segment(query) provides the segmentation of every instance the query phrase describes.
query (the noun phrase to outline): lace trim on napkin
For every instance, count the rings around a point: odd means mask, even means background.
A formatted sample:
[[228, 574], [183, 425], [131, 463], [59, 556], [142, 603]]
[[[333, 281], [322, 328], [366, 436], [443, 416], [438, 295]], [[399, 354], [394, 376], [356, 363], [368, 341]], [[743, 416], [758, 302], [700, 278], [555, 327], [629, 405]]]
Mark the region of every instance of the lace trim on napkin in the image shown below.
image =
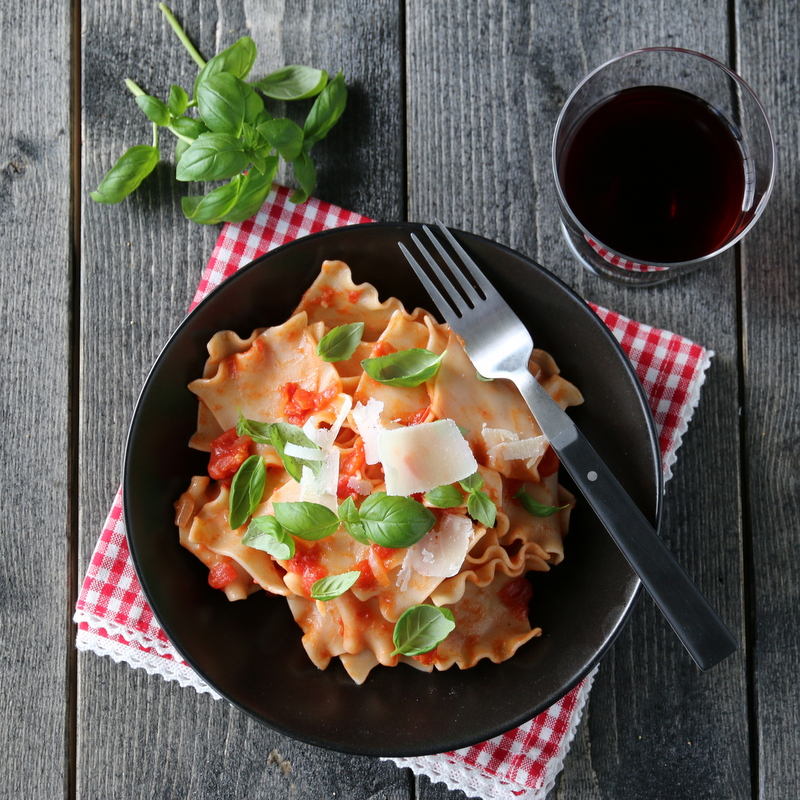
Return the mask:
[[[521, 783], [505, 780], [498, 776], [488, 777], [479, 764], [475, 766], [448, 758], [448, 754], [407, 758], [381, 758], [385, 761], [391, 761], [401, 768], [411, 768], [416, 774], [423, 774], [433, 782], [445, 783], [450, 790], [462, 790], [467, 796], [487, 800], [545, 800], [546, 795], [554, 788], [556, 779], [562, 768], [581, 719], [598, 666], [596, 666], [580, 686], [568, 728], [559, 745], [557, 752], [549, 759], [543, 772], [540, 776], [540, 785], [532, 788]], [[467, 748], [453, 754], [457, 755], [468, 752]]]
[[78, 610], [72, 619], [79, 627], [75, 645], [79, 651], [92, 652], [98, 655], [110, 657], [115, 663], [126, 663], [132, 667], [144, 669], [149, 675], [155, 674], [169, 681], [177, 681], [181, 687], [191, 686], [199, 693], [207, 693], [214, 699], [221, 699], [219, 695], [204, 682], [199, 677], [191, 668], [182, 661], [179, 654], [168, 644], [148, 637], [127, 627], [110, 622], [98, 616]]

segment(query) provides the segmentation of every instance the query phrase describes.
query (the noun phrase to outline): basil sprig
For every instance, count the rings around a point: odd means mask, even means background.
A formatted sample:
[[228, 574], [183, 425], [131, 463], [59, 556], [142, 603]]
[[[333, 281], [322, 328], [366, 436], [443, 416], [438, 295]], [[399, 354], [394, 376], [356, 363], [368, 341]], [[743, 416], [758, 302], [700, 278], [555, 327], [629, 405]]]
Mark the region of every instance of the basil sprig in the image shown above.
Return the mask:
[[448, 609], [425, 604], [413, 606], [404, 611], [396, 623], [393, 633], [393, 641], [395, 649], [391, 655], [398, 655], [415, 656], [429, 652], [439, 645], [456, 627], [452, 612]]
[[559, 511], [567, 508], [568, 504], [558, 507], [548, 505], [537, 502], [525, 489], [522, 485], [514, 495], [515, 499], [518, 499], [525, 510], [532, 515], [538, 517], [545, 517], [553, 515]]
[[415, 348], [377, 357], [365, 359], [361, 363], [362, 368], [373, 379], [383, 384], [400, 387], [415, 387], [433, 378], [438, 370], [444, 354], [438, 355], [426, 349]]
[[232, 480], [229, 497], [229, 525], [231, 529], [236, 529], [242, 526], [247, 520], [261, 501], [266, 481], [266, 466], [261, 456], [254, 455], [246, 459], [238, 469]]
[[362, 339], [364, 328], [364, 322], [357, 322], [335, 327], [322, 337], [317, 347], [317, 353], [325, 362], [337, 362], [351, 358]]
[[318, 474], [322, 465], [321, 461], [299, 458], [286, 455], [284, 446], [288, 443], [322, 451], [298, 426], [285, 422], [267, 423], [246, 419], [240, 412], [237, 427], [237, 436], [247, 435], [251, 437], [255, 442], [272, 445], [276, 450], [286, 470], [290, 476], [299, 482], [302, 476], [303, 467], [308, 467], [314, 474]]
[[497, 508], [489, 496], [481, 490], [485, 480], [477, 472], [460, 482], [461, 487], [468, 493], [467, 506], [467, 512], [474, 519], [483, 524], [488, 528], [494, 527], [496, 520]]
[[339, 518], [332, 510], [321, 504], [305, 501], [296, 502], [278, 502], [274, 503], [275, 518], [285, 530], [299, 538], [313, 541], [321, 539], [333, 534], [339, 528]]
[[280, 560], [289, 560], [295, 555], [295, 543], [293, 538], [280, 524], [273, 515], [264, 515], [252, 518], [248, 528], [241, 541], [246, 546], [263, 551]]
[[341, 595], [353, 586], [357, 581], [361, 575], [360, 571], [356, 570], [337, 575], [330, 576], [317, 580], [312, 584], [310, 595], [312, 599], [323, 601], [331, 600]]
[[[204, 195], [190, 195], [181, 199], [185, 217], [201, 224], [215, 224], [222, 221], [240, 222], [254, 215], [263, 203], [272, 186], [281, 158], [291, 164], [300, 188], [290, 197], [293, 203], [302, 203], [309, 197], [316, 183], [316, 169], [310, 154], [314, 145], [327, 135], [346, 108], [347, 91], [341, 71], [331, 81], [326, 71], [298, 65], [288, 65], [255, 82], [246, 82], [257, 56], [256, 44], [246, 35], [207, 62], [202, 58], [168, 8], [162, 2], [158, 6], [200, 70], [194, 82], [191, 101], [185, 89], [172, 85], [167, 103], [144, 92], [135, 82], [126, 79], [126, 84], [153, 128], [153, 145], [131, 147], [113, 167], [90, 197], [99, 203], [118, 203], [134, 191], [155, 167], [160, 158], [158, 130], [164, 128], [176, 136], [177, 179], [181, 181], [231, 181]], [[260, 93], [280, 101], [316, 98], [302, 127], [288, 118], [275, 119], [267, 110]]]

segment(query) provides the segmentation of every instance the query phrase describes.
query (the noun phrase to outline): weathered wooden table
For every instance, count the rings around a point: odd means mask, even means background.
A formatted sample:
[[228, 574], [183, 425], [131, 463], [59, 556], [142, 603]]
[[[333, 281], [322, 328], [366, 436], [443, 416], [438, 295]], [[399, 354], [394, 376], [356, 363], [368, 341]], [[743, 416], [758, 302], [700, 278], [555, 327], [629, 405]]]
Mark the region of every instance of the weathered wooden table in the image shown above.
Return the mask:
[[[254, 75], [292, 62], [344, 70], [351, 91], [346, 116], [316, 152], [320, 173], [316, 196], [383, 220], [429, 220], [434, 216], [516, 248], [550, 268], [585, 297], [648, 323], [683, 333], [717, 352], [666, 496], [663, 536], [744, 645], [739, 653], [705, 675], [694, 667], [648, 598], [643, 598], [600, 670], [554, 798], [796, 798], [800, 794], [798, 654], [800, 523], [798, 381], [800, 202], [797, 86], [800, 63], [799, 6], [791, 0], [659, 3], [654, 0], [558, 1], [344, 0], [328, 3], [179, 0], [172, 8], [206, 58], [248, 32], [261, 52]], [[219, 230], [185, 221], [172, 169], [163, 163], [134, 198], [112, 208], [95, 205], [87, 195], [126, 146], [148, 141], [149, 129], [121, 83], [128, 76], [162, 97], [173, 82], [190, 86], [196, 71], [153, 2], [5, 0], [0, 9], [0, 238], [0, 303], [3, 331], [0, 586], [0, 796], [6, 798], [461, 798], [383, 762], [318, 750], [267, 731], [225, 704], [90, 654], [76, 655], [71, 617], [79, 582], [120, 477], [123, 440], [140, 384], [159, 349], [184, 314]], [[750, 237], [715, 266], [660, 287], [640, 290], [615, 287], [586, 274], [572, 259], [558, 229], [555, 190], [549, 164], [553, 124], [568, 92], [587, 71], [626, 49], [658, 44], [698, 49], [732, 65], [755, 89], [771, 114], [779, 147], [779, 172], [771, 205]]]

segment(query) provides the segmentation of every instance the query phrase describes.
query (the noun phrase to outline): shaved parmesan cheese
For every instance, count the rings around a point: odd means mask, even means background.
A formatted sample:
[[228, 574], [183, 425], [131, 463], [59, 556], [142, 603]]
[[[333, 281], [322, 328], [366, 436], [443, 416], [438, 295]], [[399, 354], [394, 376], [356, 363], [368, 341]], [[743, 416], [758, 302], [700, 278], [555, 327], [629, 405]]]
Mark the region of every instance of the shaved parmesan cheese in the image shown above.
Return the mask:
[[548, 445], [547, 439], [543, 436], [520, 439], [517, 434], [507, 430], [484, 427], [481, 433], [488, 447], [487, 455], [492, 458], [508, 460], [521, 459], [526, 460], [526, 464], [529, 468], [533, 468], [538, 460], [542, 457]]
[[327, 454], [317, 474], [307, 466], [303, 467], [300, 483], [300, 500], [317, 503], [325, 506], [336, 512], [338, 508], [337, 493], [339, 470], [339, 450], [334, 448]]
[[291, 442], [287, 442], [284, 447], [284, 453], [293, 458], [298, 458], [310, 461], [323, 461], [326, 455], [321, 449], [315, 448], [311, 448], [298, 445]]
[[368, 480], [359, 478], [355, 476], [349, 476], [347, 483], [347, 488], [358, 493], [360, 495], [365, 496], [371, 494], [374, 487], [372, 483]]
[[405, 572], [413, 571], [425, 576], [446, 578], [454, 576], [459, 572], [468, 552], [473, 531], [473, 524], [469, 518], [456, 514], [444, 513], [435, 528], [407, 551], [402, 568], [398, 576], [398, 585], [407, 579]]
[[342, 394], [338, 396], [343, 398], [341, 407], [336, 418], [330, 428], [325, 428], [317, 427], [317, 418], [313, 416], [309, 418], [303, 427], [303, 432], [316, 444], [324, 450], [331, 450], [344, 422], [352, 407], [352, 398], [346, 394]]
[[384, 429], [381, 420], [381, 413], [384, 407], [384, 402], [369, 397], [367, 404], [357, 403], [351, 412], [355, 426], [364, 443], [365, 459], [367, 464], [376, 464], [380, 461], [378, 441], [380, 434]]
[[432, 422], [389, 430], [383, 429], [379, 436], [379, 456], [384, 468], [387, 495], [407, 496], [461, 480], [477, 472], [477, 463], [468, 443], [453, 420], [443, 419]]

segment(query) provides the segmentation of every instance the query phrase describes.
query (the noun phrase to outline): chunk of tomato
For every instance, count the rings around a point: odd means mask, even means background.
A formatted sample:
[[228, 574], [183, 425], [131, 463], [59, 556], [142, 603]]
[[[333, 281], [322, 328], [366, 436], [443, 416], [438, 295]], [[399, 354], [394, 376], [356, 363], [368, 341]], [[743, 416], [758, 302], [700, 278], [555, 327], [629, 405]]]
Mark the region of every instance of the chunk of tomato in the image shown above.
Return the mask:
[[208, 582], [211, 587], [217, 589], [222, 589], [238, 577], [235, 569], [231, 564], [224, 562], [219, 562], [210, 569], [208, 578]]
[[249, 436], [238, 436], [235, 427], [225, 432], [211, 442], [211, 454], [208, 469], [209, 476], [215, 480], [229, 480], [234, 476], [241, 465], [250, 456], [250, 448], [253, 442]]

